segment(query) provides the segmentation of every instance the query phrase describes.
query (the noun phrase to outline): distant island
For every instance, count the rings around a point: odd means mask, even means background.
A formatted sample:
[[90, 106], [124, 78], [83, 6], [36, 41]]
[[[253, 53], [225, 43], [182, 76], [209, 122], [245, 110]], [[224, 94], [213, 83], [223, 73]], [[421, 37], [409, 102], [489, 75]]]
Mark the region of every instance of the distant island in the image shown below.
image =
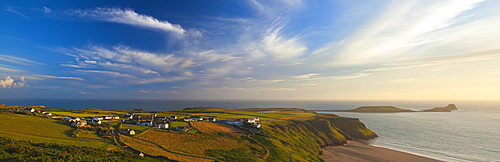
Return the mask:
[[455, 104], [450, 104], [444, 107], [437, 107], [425, 110], [417, 111], [406, 109], [399, 108], [392, 106], [363, 106], [358, 108], [347, 110], [316, 110], [314, 111], [333, 112], [349, 112], [368, 113], [388, 113], [407, 112], [450, 112], [453, 110], [458, 110], [458, 109]]

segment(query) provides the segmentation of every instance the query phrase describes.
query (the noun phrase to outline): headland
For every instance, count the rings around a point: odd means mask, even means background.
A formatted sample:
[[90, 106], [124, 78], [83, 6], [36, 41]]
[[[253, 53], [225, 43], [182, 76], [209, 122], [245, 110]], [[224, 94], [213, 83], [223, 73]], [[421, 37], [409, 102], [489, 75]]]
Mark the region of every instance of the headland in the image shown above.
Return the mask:
[[347, 110], [315, 110], [313, 111], [333, 112], [348, 112], [367, 113], [389, 113], [408, 112], [450, 112], [453, 110], [458, 110], [458, 109], [455, 104], [450, 104], [444, 107], [437, 107], [429, 109], [418, 111], [406, 109], [399, 108], [392, 106], [363, 106], [358, 108]]

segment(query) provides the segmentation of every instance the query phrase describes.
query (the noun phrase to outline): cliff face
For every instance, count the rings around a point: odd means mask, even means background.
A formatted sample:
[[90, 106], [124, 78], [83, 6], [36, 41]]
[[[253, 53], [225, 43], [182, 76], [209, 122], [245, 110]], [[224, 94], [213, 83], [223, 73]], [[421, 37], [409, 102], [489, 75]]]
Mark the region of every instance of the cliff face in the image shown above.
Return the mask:
[[270, 160], [279, 160], [277, 161], [288, 159], [290, 154], [291, 154], [294, 161], [317, 161], [322, 159], [318, 156], [321, 154], [321, 147], [335, 145], [341, 145], [348, 142], [345, 140], [362, 139], [368, 140], [378, 136], [356, 118], [348, 118], [325, 114], [319, 114], [315, 117], [307, 120], [287, 120], [270, 122], [264, 124], [263, 130], [270, 138], [277, 147], [277, 149], [285, 149], [289, 154], [287, 154], [283, 150], [281, 155], [274, 155], [273, 159], [267, 159]]

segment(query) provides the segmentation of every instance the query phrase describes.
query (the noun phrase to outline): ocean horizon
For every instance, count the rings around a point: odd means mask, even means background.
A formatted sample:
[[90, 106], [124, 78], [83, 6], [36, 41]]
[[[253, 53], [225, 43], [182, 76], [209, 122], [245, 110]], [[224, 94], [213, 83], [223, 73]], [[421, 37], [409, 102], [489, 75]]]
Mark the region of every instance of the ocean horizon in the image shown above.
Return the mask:
[[445, 161], [500, 161], [500, 142], [498, 138], [500, 134], [500, 101], [474, 100], [459, 100], [455, 101], [441, 100], [432, 100], [428, 101], [420, 100], [377, 101], [373, 100], [246, 100], [127, 100], [60, 99], [1, 99], [0, 104], [26, 106], [43, 105], [49, 108], [68, 108], [72, 109], [87, 108], [94, 108], [114, 110], [124, 110], [143, 109], [153, 111], [170, 111], [181, 110], [188, 107], [215, 107], [240, 109], [245, 108], [301, 108], [309, 110], [336, 110], [351, 109], [363, 106], [394, 106], [407, 109], [419, 110], [445, 106], [452, 103], [457, 105], [458, 110], [450, 112], [399, 113], [363, 113], [341, 112], [321, 112], [325, 113], [331, 113], [341, 116], [358, 118], [369, 128], [377, 133], [379, 137], [369, 142], [373, 145]]

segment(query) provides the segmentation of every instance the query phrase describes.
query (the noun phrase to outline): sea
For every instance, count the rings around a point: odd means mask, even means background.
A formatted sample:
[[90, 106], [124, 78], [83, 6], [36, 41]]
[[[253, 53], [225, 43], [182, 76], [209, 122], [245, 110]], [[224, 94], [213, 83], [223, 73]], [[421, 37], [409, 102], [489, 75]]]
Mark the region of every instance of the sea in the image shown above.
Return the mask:
[[480, 100], [436, 100], [426, 101], [422, 100], [392, 101], [368, 100], [330, 100], [326, 101], [314, 100], [197, 100], [109, 100], [101, 99], [97, 100], [89, 99], [0, 99], [0, 104], [25, 106], [42, 105], [52, 108], [94, 108], [114, 110], [126, 110], [141, 109], [153, 111], [170, 111], [193, 107], [210, 107], [233, 108], [239, 109], [244, 108], [302, 108], [310, 110], [340, 110], [351, 109], [363, 106], [394, 106], [407, 109], [420, 110], [445, 106], [452, 103], [460, 109], [451, 112], [373, 113], [331, 112], [317, 112], [324, 113], [331, 113], [341, 116], [358, 118], [370, 129], [376, 132], [380, 136], [368, 142], [372, 145], [400, 151], [444, 161], [500, 161], [500, 101]]

